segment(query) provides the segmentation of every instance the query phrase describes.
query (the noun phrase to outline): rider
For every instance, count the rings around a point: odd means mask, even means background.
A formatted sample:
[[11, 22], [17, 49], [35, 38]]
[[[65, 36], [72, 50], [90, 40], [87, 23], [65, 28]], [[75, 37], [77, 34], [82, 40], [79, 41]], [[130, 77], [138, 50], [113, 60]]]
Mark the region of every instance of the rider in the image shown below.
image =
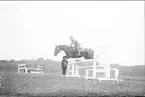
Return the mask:
[[77, 50], [78, 54], [79, 56], [80, 54], [80, 50], [79, 52], [80, 44], [77, 40], [75, 40], [73, 36], [70, 36], [71, 43], [70, 46], [75, 45], [75, 49]]

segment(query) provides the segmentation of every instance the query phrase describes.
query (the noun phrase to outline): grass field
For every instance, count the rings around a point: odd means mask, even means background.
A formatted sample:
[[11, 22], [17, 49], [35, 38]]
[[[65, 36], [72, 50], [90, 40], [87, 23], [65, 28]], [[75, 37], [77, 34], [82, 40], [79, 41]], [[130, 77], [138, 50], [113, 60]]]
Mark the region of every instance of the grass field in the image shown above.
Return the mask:
[[[6, 64], [1, 64], [0, 67], [0, 74], [3, 78], [2, 81], [2, 85], [0, 88], [0, 93], [1, 97], [24, 97], [33, 96], [37, 97], [42, 96], [42, 97], [55, 96], [110, 96], [110, 97], [114, 96], [118, 97], [119, 96], [145, 96], [145, 76], [141, 76], [121, 75], [127, 73], [121, 73], [119, 76], [120, 79], [123, 79], [123, 81], [115, 82], [117, 81], [100, 81], [102, 82], [95, 80], [86, 80], [83, 78], [70, 78], [62, 77], [61, 75], [61, 71], [60, 66], [57, 65], [57, 69], [53, 63], [54, 67], [51, 65], [46, 65], [48, 66], [44, 69], [45, 73], [41, 74], [35, 74], [27, 73], [29, 74], [21, 73], [17, 73], [17, 64], [8, 63]], [[51, 67], [51, 71], [50, 72], [46, 72], [46, 71], [50, 69]]]

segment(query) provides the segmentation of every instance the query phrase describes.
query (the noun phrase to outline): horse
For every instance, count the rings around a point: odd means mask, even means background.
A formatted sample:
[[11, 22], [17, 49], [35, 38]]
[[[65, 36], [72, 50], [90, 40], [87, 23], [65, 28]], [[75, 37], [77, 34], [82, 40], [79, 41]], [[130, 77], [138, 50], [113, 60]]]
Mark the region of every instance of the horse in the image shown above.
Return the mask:
[[61, 62], [62, 71], [62, 75], [66, 75], [65, 74], [67, 67], [68, 61], [65, 59], [74, 58], [79, 58], [84, 57], [84, 59], [93, 59], [94, 53], [94, 51], [92, 49], [88, 48], [79, 48], [80, 52], [80, 55], [77, 54], [77, 52], [74, 47], [66, 45], [57, 45], [59, 46], [55, 45], [54, 56], [55, 56], [59, 55], [57, 54], [61, 52], [59, 51], [64, 51], [66, 55], [67, 56], [63, 56], [63, 60]]

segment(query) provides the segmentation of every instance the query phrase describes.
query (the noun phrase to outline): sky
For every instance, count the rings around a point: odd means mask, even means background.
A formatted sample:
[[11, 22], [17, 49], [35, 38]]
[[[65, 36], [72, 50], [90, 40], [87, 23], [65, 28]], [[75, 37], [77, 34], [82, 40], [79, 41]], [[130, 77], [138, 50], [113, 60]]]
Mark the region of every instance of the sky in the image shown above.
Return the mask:
[[113, 63], [117, 63], [117, 64], [130, 66], [135, 65], [144, 65], [144, 18], [145, 20], [144, 13], [144, 1], [0, 1], [0, 59], [3, 60], [8, 59], [6, 60], [13, 59], [17, 60], [26, 59], [36, 59], [42, 57], [45, 59], [61, 60], [63, 55], [66, 55], [62, 51], [58, 56], [54, 56], [54, 52], [55, 44], [58, 45], [64, 44], [69, 45], [70, 43], [69, 36], [73, 36], [80, 42], [82, 47], [95, 49], [98, 54], [104, 51], [104, 46], [107, 45], [107, 50], [102, 56], [106, 54], [109, 60]]

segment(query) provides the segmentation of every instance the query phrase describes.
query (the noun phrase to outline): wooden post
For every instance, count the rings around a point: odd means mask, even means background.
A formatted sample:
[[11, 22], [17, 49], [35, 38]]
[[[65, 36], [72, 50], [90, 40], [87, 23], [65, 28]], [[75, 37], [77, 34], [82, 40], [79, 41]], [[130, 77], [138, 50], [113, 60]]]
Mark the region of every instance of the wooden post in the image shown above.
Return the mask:
[[95, 80], [96, 76], [96, 62], [97, 60], [95, 50], [97, 49], [94, 49], [93, 62], [93, 77]]
[[75, 76], [75, 65], [74, 67], [75, 63], [74, 65], [75, 61], [74, 63], [75, 60], [73, 58], [72, 69], [72, 76]]
[[75, 71], [75, 75], [76, 77], [80, 77], [79, 72], [79, 68], [76, 64]]
[[106, 68], [107, 75], [106, 73], [106, 79], [109, 80], [110, 80], [110, 64], [108, 63], [104, 64], [106, 65], [105, 69]]
[[67, 71], [67, 76], [69, 76], [70, 68], [70, 60], [68, 60], [68, 64]]
[[19, 63], [18, 66], [18, 73], [20, 73], [19, 68]]
[[28, 69], [26, 63], [25, 66], [25, 72], [28, 73]]
[[90, 77], [89, 76], [89, 72], [90, 71], [86, 70], [86, 78]]

